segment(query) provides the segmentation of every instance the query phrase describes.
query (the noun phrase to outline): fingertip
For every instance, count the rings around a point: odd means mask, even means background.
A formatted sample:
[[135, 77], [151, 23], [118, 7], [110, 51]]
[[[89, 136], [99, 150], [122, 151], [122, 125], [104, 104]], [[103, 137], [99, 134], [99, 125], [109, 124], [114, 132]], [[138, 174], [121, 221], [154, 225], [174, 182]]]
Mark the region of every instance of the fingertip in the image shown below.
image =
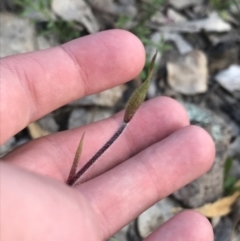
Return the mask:
[[185, 225], [189, 227], [191, 227], [191, 232], [188, 233], [190, 237], [189, 236], [189, 240], [201, 241], [204, 240], [212, 241], [214, 239], [214, 235], [212, 226], [208, 219], [204, 216], [196, 211], [190, 210], [186, 210], [177, 215], [179, 219], [185, 219], [186, 221]]
[[208, 241], [213, 241], [214, 238], [212, 226], [211, 225], [207, 218], [197, 212], [191, 210], [187, 210], [180, 213], [175, 216], [165, 223], [147, 238], [146, 241], [150, 241], [159, 240], [159, 241], [166, 240], [172, 241], [176, 240], [183, 241], [203, 241], [201, 240]]
[[183, 127], [189, 125], [189, 118], [186, 110], [179, 102], [172, 98], [166, 96], [163, 96], [155, 98], [159, 103], [161, 107], [166, 109], [169, 110], [166, 114], [169, 122], [177, 124], [179, 127]]
[[165, 138], [176, 131], [188, 125], [189, 125], [189, 119], [186, 111], [180, 103], [170, 97], [160, 96], [161, 97], [156, 97], [147, 101], [143, 105], [136, 114], [136, 117], [132, 121], [132, 126], [139, 126], [139, 128], [144, 130], [146, 136], [156, 136], [155, 142]]
[[[181, 139], [187, 145], [187, 149], [192, 151], [187, 152], [193, 157], [188, 160], [195, 161], [194, 165], [200, 167], [202, 174], [208, 171], [211, 167], [215, 158], [215, 144], [212, 138], [208, 132], [202, 127], [193, 125], [189, 125], [189, 119], [188, 114], [185, 108], [177, 101], [169, 97], [157, 97], [147, 102], [156, 102], [151, 105], [147, 105], [150, 107], [150, 112], [154, 112], [157, 119], [159, 114], [161, 117], [159, 124], [168, 122], [169, 126], [176, 131], [179, 130], [180, 133], [179, 140]], [[175, 126], [177, 128], [172, 128]]]
[[[81, 76], [86, 77], [82, 79], [86, 86], [90, 85], [86, 90], [85, 95], [90, 94], [107, 89], [126, 82], [136, 77], [141, 71], [145, 63], [145, 51], [142, 42], [133, 34], [125, 30], [116, 29], [114, 30], [109, 30], [100, 32], [74, 40], [63, 45], [63, 49], [71, 56], [80, 68]], [[94, 80], [94, 85], [92, 84]]]
[[124, 63], [123, 64], [123, 68], [125, 68], [127, 63], [130, 68], [132, 69], [133, 73], [132, 78], [136, 77], [136, 72], [138, 75], [143, 68], [145, 64], [146, 55], [145, 52], [145, 48], [143, 44], [139, 38], [137, 36], [130, 32], [126, 30], [118, 29], [113, 29], [115, 30], [110, 30], [102, 32], [105, 36], [105, 34], [109, 34], [109, 38], [112, 38], [112, 44], [116, 44], [118, 49], [119, 53], [123, 53], [127, 55], [123, 56], [127, 59], [123, 59], [127, 62]]
[[[160, 146], [161, 148], [161, 152], [157, 147], [157, 154], [159, 151], [160, 158], [163, 160], [160, 167], [164, 170], [159, 177], [163, 180], [165, 179], [168, 180], [171, 175], [172, 182], [168, 183], [168, 185], [159, 185], [159, 189], [160, 197], [163, 197], [195, 180], [207, 172], [211, 167], [213, 163], [215, 154], [215, 149], [213, 141], [209, 134], [205, 130], [200, 127], [189, 125], [191, 126], [186, 126], [178, 130], [163, 140]], [[157, 163], [154, 167], [155, 169], [159, 168]]]
[[209, 133], [204, 129], [198, 126], [192, 125], [188, 127], [187, 126], [188, 130], [189, 148], [193, 150], [192, 153], [198, 158], [193, 158], [193, 160], [197, 160], [198, 161], [197, 165], [201, 168], [203, 173], [207, 172], [211, 167], [213, 163], [215, 156], [215, 145], [213, 140]]
[[[116, 49], [116, 53], [120, 55], [122, 59], [122, 60], [119, 66], [119, 69], [123, 69], [124, 72], [128, 72], [129, 76], [128, 78], [131, 79], [135, 78], [142, 70], [145, 64], [145, 59], [146, 57], [144, 45], [138, 37], [132, 33], [128, 31], [119, 29], [114, 29], [116, 30], [112, 30], [104, 31], [103, 34], [109, 34], [109, 38], [113, 39], [112, 40], [111, 44], [113, 44]], [[128, 71], [126, 71], [126, 66], [128, 66]]]

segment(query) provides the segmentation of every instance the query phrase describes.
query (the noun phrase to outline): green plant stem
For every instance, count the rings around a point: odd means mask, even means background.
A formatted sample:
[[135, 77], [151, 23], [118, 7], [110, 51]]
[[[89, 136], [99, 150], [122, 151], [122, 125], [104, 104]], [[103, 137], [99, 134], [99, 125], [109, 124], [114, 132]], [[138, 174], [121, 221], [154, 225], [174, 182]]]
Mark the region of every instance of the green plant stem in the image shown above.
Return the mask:
[[73, 177], [73, 178], [68, 180], [67, 183], [70, 186], [72, 186], [76, 184], [81, 176], [93, 165], [106, 150], [113, 144], [122, 133], [126, 127], [127, 125], [127, 123], [123, 122], [118, 129], [113, 135], [96, 153]]

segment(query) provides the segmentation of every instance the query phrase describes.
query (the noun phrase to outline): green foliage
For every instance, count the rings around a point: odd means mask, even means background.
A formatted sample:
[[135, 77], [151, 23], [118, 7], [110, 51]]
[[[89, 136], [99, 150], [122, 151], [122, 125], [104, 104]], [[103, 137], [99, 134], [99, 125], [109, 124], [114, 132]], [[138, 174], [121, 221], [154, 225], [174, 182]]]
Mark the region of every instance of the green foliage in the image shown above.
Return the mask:
[[231, 0], [210, 0], [210, 5], [215, 9], [218, 11], [220, 11], [225, 10], [229, 8], [232, 2]]
[[140, 38], [142, 42], [146, 45], [149, 38], [149, 36], [151, 32], [148, 26], [147, 27], [147, 23], [151, 18], [159, 9], [166, 1], [164, 0], [151, 0], [147, 2], [142, 2], [140, 6], [139, 5], [140, 13], [138, 16], [136, 20], [137, 24], [132, 30], [132, 32]]
[[139, 37], [144, 44], [149, 44], [148, 39], [149, 41], [149, 36], [151, 32], [149, 28], [146, 24], [151, 18], [165, 2], [164, 0], [150, 0], [152, 1], [145, 2], [141, 2], [139, 8], [139, 14], [136, 18], [132, 19], [132, 18], [128, 16], [120, 15], [117, 21], [115, 26], [119, 28], [123, 28], [124, 29], [126, 25], [129, 21], [131, 21], [135, 22], [134, 27], [130, 28], [129, 30]]
[[232, 158], [228, 158], [225, 163], [224, 168], [224, 187], [223, 185], [224, 191], [224, 195], [229, 195], [240, 189], [235, 187], [236, 181], [237, 183], [237, 178], [234, 176], [230, 175], [230, 172], [232, 168], [233, 163], [233, 159]]
[[[34, 12], [40, 14], [43, 18], [44, 26], [45, 27], [40, 29], [39, 34], [42, 35], [48, 36], [49, 34], [53, 35], [57, 38], [60, 43], [64, 43], [73, 39], [81, 36], [81, 32], [79, 31], [76, 23], [72, 21], [63, 21], [65, 20], [59, 18], [55, 19], [53, 19], [53, 15], [51, 9], [51, 0], [14, 0], [16, 6], [20, 8], [20, 14], [24, 17], [30, 16], [29, 15], [29, 14]], [[33, 20], [36, 24], [39, 20]]]
[[34, 11], [38, 13], [41, 13], [45, 18], [50, 19], [51, 17], [51, 10], [50, 12], [51, 6], [51, 0], [14, 0], [14, 2], [17, 6], [21, 8], [21, 15], [24, 16], [28, 16], [28, 14]]
[[209, 5], [219, 13], [220, 17], [224, 20], [228, 21], [229, 20], [229, 16], [230, 12], [229, 11], [231, 8], [232, 7], [237, 9], [238, 15], [240, 15], [240, 0], [209, 0]]
[[77, 29], [76, 23], [72, 21], [65, 21], [61, 19], [54, 21], [53, 20], [48, 22], [46, 30], [41, 32], [41, 34], [46, 34], [50, 33], [56, 35], [60, 43], [64, 43], [79, 37], [81, 36], [81, 32]]
[[[163, 39], [160, 40], [158, 44], [150, 40], [151, 31], [149, 27], [147, 25], [148, 22], [154, 14], [158, 11], [161, 6], [166, 3], [166, 0], [152, 0], [145, 2], [141, 1], [139, 4], [139, 14], [134, 19], [128, 16], [122, 15], [120, 15], [115, 25], [118, 28], [126, 29], [128, 23], [132, 22], [133, 23], [133, 27], [127, 29], [137, 36], [142, 41], [145, 46], [149, 46], [154, 48], [155, 49], [160, 53], [171, 49], [171, 45], [165, 43]], [[151, 62], [151, 61], [148, 55], [147, 57], [145, 67], [141, 73], [140, 78], [142, 80], [146, 79], [148, 74], [148, 70], [150, 66]]]
[[[50, 34], [56, 36], [56, 37], [60, 43], [64, 43], [70, 40], [80, 37], [81, 33], [78, 26], [76, 22], [65, 21], [61, 18], [53, 19], [53, 15], [51, 9], [51, 0], [14, 0], [15, 5], [17, 6], [20, 11], [22, 16], [28, 16], [34, 12], [40, 14], [43, 18], [44, 23], [40, 26], [44, 26], [38, 30], [39, 34], [47, 36]], [[125, 29], [127, 24], [132, 21], [135, 23], [133, 28], [127, 29], [132, 32], [140, 38], [144, 45], [152, 46], [160, 52], [164, 51], [168, 47], [162, 42], [158, 44], [152, 43], [149, 39], [151, 32], [147, 24], [147, 23], [151, 18], [167, 0], [151, 0], [146, 2], [142, 1], [138, 3], [139, 5], [139, 13], [133, 20], [130, 16], [120, 15], [115, 24], [115, 27]], [[40, 21], [38, 20], [34, 20], [35, 23]], [[150, 62], [149, 60], [146, 62]]]
[[151, 32], [148, 26], [147, 27], [147, 23], [151, 18], [159, 9], [166, 1], [164, 0], [150, 0], [152, 1], [145, 2], [141, 2], [139, 8], [139, 15], [133, 19], [131, 17], [123, 15], [120, 15], [115, 25], [117, 28], [121, 28], [125, 29], [127, 23], [131, 21], [135, 22], [134, 26], [131, 28], [129, 30], [139, 37], [144, 44], [149, 44], [149, 36]]
[[125, 29], [126, 24], [132, 20], [133, 19], [129, 16], [126, 16], [122, 14], [118, 17], [118, 18], [115, 24], [115, 26], [116, 28]]
[[118, 241], [116, 238], [112, 237], [111, 237], [109, 241]]
[[[149, 46], [151, 46], [155, 48], [159, 53], [163, 53], [164, 51], [171, 50], [172, 48], [172, 46], [168, 44], [165, 43], [163, 39], [161, 39], [159, 43], [155, 43], [152, 41], [148, 39], [147, 39], [145, 43]], [[143, 80], [147, 78], [149, 68], [151, 63], [149, 55], [147, 55], [146, 62], [143, 70], [140, 75], [140, 78]], [[154, 66], [154, 68], [156, 67], [158, 66]]]

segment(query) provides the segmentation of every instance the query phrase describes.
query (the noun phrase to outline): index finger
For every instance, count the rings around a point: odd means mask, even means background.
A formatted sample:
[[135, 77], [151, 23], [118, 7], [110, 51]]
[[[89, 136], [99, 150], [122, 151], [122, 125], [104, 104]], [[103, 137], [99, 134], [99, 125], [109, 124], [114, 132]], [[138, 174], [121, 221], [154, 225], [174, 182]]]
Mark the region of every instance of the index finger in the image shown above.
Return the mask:
[[1, 137], [0, 144], [4, 143], [8, 139], [33, 121], [40, 118], [51, 111], [85, 95], [92, 94], [115, 86], [125, 82], [135, 77], [141, 70], [144, 64], [145, 57], [143, 46], [137, 37], [126, 31], [120, 30], [109, 30], [75, 40], [61, 46], [37, 52], [8, 57], [1, 59], [1, 91], [0, 128]]

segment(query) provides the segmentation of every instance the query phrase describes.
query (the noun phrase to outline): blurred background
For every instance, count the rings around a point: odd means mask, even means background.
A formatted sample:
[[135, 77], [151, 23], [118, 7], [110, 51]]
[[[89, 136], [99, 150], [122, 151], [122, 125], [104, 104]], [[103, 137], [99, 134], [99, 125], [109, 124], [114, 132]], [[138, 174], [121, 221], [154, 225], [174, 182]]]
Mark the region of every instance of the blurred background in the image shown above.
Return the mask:
[[0, 148], [0, 156], [4, 156], [13, 149], [33, 139], [59, 131], [70, 129], [106, 118], [123, 109], [131, 93], [146, 77], [150, 60], [157, 49], [159, 53], [155, 66], [155, 72], [148, 92], [147, 99], [162, 95], [169, 96], [179, 101], [186, 109], [192, 124], [199, 125], [208, 131], [214, 140], [217, 152], [215, 162], [211, 170], [207, 174], [164, 199], [144, 212], [135, 220], [117, 233], [111, 240], [128, 241], [136, 241], [141, 240], [147, 236], [155, 229], [183, 209], [196, 209], [208, 218], [213, 226], [215, 234], [215, 241], [240, 241], [240, 63], [240, 0], [141, 0], [101, 0], [1, 0], [0, 5], [0, 56], [3, 57], [15, 54], [44, 49], [59, 45], [73, 39], [104, 30], [117, 28], [126, 29], [139, 37], [145, 46], [147, 57], [146, 65], [141, 74], [129, 83], [114, 88], [95, 95], [91, 95], [64, 106], [30, 125], [12, 138]]

